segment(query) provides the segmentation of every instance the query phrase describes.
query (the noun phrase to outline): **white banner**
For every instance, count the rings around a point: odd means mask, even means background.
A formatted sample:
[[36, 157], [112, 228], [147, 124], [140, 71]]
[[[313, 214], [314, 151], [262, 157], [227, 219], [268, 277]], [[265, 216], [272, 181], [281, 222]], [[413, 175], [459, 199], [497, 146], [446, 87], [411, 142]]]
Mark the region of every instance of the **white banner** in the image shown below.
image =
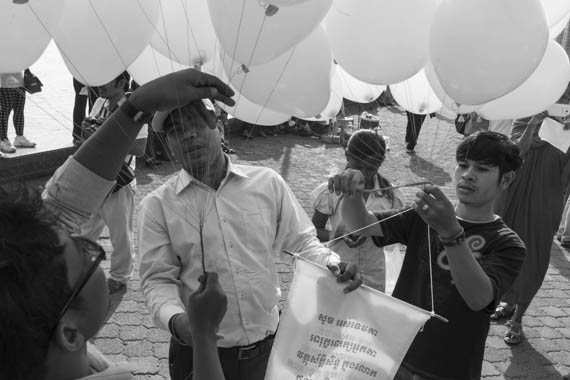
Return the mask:
[[380, 380], [393, 379], [407, 350], [421, 327], [430, 317], [430, 313], [367, 287], [361, 287], [352, 293], [344, 294], [342, 290], [347, 285], [337, 283], [335, 278], [328, 270], [298, 258], [296, 262], [295, 273], [270, 357], [265, 380], [333, 380], [337, 379], [368, 380], [376, 379]]

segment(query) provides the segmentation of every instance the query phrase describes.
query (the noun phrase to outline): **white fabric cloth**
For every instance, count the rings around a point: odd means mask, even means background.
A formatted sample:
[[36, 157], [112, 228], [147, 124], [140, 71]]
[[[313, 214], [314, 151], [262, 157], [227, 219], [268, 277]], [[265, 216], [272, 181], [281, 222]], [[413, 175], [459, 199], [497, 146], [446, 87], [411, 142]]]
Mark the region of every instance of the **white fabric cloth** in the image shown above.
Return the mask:
[[[330, 247], [334, 252], [338, 253], [343, 261], [355, 263], [361, 271], [363, 283], [383, 292], [385, 291], [387, 264], [384, 255], [384, 251], [400, 250], [397, 245], [392, 245], [382, 248], [376, 247], [371, 238], [367, 238], [363, 244], [354, 248], [349, 248], [342, 239], [333, 242]], [[349, 232], [339, 214], [338, 206], [341, 197], [328, 191], [328, 183], [323, 183], [313, 190], [310, 197], [312, 208], [330, 217], [331, 229], [330, 241]], [[368, 211], [381, 211], [403, 207], [406, 198], [399, 189], [394, 189], [394, 196], [392, 200], [381, 192], [373, 192], [369, 194], [365, 204]], [[374, 181], [374, 188], [380, 188], [381, 186], [376, 175]]]
[[44, 191], [42, 195], [45, 205], [53, 210], [57, 213], [62, 224], [67, 229], [69, 233], [78, 233], [81, 225], [87, 221], [92, 213], [99, 208], [106, 196], [114, 185], [115, 181], [108, 181], [96, 175], [77, 162], [73, 157], [69, 157], [63, 165], [59, 167], [47, 183]]
[[133, 245], [133, 221], [135, 204], [134, 203], [134, 191], [130, 184], [109, 195], [101, 206], [82, 227], [80, 235], [94, 241], [98, 239], [106, 225], [108, 226], [110, 239], [113, 247], [113, 252], [111, 256], [111, 262], [109, 274], [109, 278], [125, 284], [131, 276], [133, 272], [133, 262], [135, 258], [135, 251]]
[[168, 322], [172, 316], [185, 310], [185, 301], [199, 286], [198, 278], [202, 272], [202, 252], [199, 232], [202, 225], [206, 271], [216, 271], [228, 299], [227, 311], [219, 330], [223, 338], [217, 341], [219, 347], [228, 347], [246, 345], [261, 340], [276, 330], [278, 319], [277, 305], [280, 294], [279, 280], [274, 257], [286, 249], [324, 265], [328, 262], [338, 262], [338, 255], [332, 253], [318, 241], [314, 227], [283, 178], [271, 169], [233, 164], [227, 156], [227, 172], [217, 191], [209, 190], [184, 170], [143, 199], [139, 213], [140, 271], [141, 285], [150, 313], [159, 327], [168, 330]]

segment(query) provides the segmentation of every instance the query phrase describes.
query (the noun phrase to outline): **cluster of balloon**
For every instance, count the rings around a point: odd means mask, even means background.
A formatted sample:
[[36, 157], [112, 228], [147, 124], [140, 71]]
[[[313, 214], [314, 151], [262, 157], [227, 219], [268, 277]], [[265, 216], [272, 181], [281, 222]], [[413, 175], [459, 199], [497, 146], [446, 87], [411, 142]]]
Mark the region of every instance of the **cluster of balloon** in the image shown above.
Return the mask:
[[226, 79], [236, 91], [241, 102], [228, 112], [247, 121], [268, 124], [281, 122], [286, 117], [328, 119], [340, 109], [342, 97], [358, 102], [372, 102], [389, 84], [399, 105], [414, 113], [432, 113], [444, 106], [458, 113], [479, 111], [489, 119], [523, 117], [544, 109], [557, 100], [570, 78], [570, 63], [563, 49], [553, 40], [568, 23], [570, 16], [570, 0], [279, 0], [123, 0], [118, 4], [112, 0], [14, 0], [0, 2], [0, 34], [9, 37], [0, 39], [0, 72], [21, 71], [37, 60], [53, 37], [71, 74], [85, 84], [96, 86], [107, 82], [127, 68], [140, 84], [158, 76], [187, 67], [201, 66]]

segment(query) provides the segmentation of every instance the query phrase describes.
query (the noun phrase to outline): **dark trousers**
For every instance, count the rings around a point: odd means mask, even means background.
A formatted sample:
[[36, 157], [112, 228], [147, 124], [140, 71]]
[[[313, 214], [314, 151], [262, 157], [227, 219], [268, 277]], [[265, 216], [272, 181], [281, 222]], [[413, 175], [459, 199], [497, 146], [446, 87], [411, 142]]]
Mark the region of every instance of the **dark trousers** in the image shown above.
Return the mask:
[[[270, 336], [262, 341], [252, 345], [240, 348], [218, 348], [218, 352], [224, 375], [226, 380], [264, 380], [266, 370], [274, 336]], [[172, 380], [191, 380], [193, 367], [193, 348], [190, 346], [183, 346], [171, 339], [169, 353], [169, 372]]]
[[86, 113], [87, 102], [89, 102], [89, 111], [90, 111], [97, 97], [97, 96], [92, 90], [88, 88], [88, 96], [80, 95], [80, 93], [84, 85], [80, 82], [73, 77], [73, 83], [75, 94], [75, 99], [73, 111], [73, 129], [72, 133], [74, 138], [81, 138], [81, 124], [85, 117]]
[[17, 136], [22, 136], [24, 128], [24, 110], [26, 97], [26, 93], [23, 87], [19, 87], [17, 88], [0, 88], [0, 139], [3, 140], [8, 138], [7, 134], [8, 130], [9, 115], [13, 110], [13, 121]]
[[408, 111], [406, 111], [407, 121], [405, 141], [407, 150], [414, 150], [415, 146], [416, 146], [421, 127], [426, 117], [426, 115], [415, 114]]

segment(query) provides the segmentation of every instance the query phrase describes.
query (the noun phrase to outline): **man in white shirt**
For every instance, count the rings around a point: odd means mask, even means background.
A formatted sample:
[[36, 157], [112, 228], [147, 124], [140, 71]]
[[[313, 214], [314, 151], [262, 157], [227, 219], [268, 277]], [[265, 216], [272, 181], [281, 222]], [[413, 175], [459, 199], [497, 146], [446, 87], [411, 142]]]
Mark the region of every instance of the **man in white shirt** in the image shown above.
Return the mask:
[[183, 170], [143, 200], [139, 213], [140, 271], [142, 288], [149, 310], [157, 325], [171, 332], [170, 361], [170, 376], [175, 380], [187, 378], [192, 372], [192, 348], [186, 313], [188, 296], [199, 286], [196, 279], [205, 270], [219, 273], [220, 283], [227, 295], [228, 308], [219, 330], [218, 350], [226, 379], [262, 380], [279, 318], [277, 305], [280, 294], [279, 281], [274, 259], [283, 249], [298, 253], [310, 260], [337, 268], [341, 281], [352, 281], [345, 291], [353, 290], [362, 283], [355, 266], [341, 263], [338, 256], [322, 245], [317, 238], [315, 228], [282, 177], [271, 169], [234, 164], [222, 151], [219, 131], [207, 128], [215, 119], [202, 103], [198, 102], [175, 110], [156, 114], [152, 126], [156, 131], [164, 131], [173, 156], [182, 164]]

